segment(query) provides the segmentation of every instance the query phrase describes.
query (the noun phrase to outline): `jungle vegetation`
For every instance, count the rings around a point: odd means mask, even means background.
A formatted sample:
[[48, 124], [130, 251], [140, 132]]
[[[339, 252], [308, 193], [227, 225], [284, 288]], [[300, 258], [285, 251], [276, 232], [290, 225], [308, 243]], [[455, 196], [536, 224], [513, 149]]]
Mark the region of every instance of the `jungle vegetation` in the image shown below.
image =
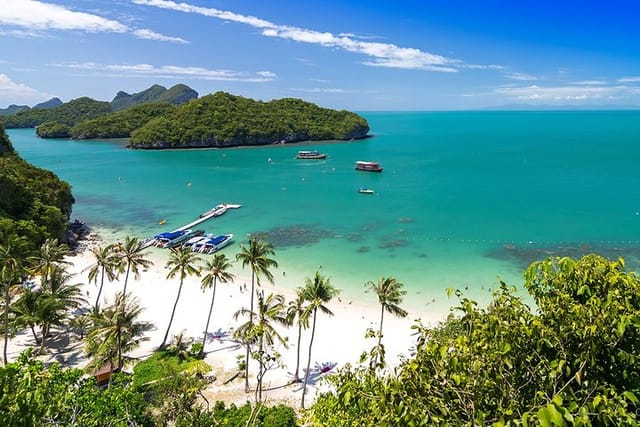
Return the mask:
[[74, 201], [69, 184], [61, 180], [52, 172], [35, 167], [24, 160], [15, 152], [4, 130], [0, 124], [0, 242], [4, 242], [9, 235], [16, 234], [27, 238], [28, 242], [36, 248], [48, 238], [54, 238], [61, 239], [64, 235], [71, 211], [71, 207]]

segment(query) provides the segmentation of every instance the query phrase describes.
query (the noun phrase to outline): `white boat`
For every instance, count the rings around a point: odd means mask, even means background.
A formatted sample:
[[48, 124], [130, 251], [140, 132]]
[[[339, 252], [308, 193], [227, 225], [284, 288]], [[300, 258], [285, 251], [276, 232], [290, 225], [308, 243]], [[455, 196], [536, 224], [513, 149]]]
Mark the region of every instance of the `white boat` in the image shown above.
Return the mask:
[[155, 236], [154, 238], [156, 242], [154, 246], [165, 248], [169, 248], [174, 247], [195, 236], [200, 236], [205, 232], [202, 230], [197, 230], [187, 229], [177, 231], [161, 233]]
[[230, 243], [233, 237], [233, 234], [222, 235], [216, 236], [207, 240], [200, 246], [198, 251], [202, 253], [211, 254], [216, 252], [224, 247]]
[[193, 248], [196, 245], [201, 242], [203, 242], [210, 238], [214, 236], [212, 233], [208, 233], [210, 234], [196, 236], [189, 239], [185, 242], [183, 243], [183, 247], [189, 247]]
[[223, 214], [227, 211], [228, 208], [226, 204], [220, 204], [199, 215], [200, 218], [211, 217], [215, 217], [219, 216]]
[[311, 150], [313, 151], [298, 151], [297, 156], [296, 154], [296, 159], [326, 159], [327, 155], [323, 153], [321, 153], [315, 150]]
[[378, 162], [361, 161], [357, 161], [355, 165], [355, 169], [357, 170], [373, 172], [382, 172], [383, 170], [384, 169], [380, 166]]
[[374, 194], [374, 190], [364, 187], [360, 187], [358, 190], [359, 193], [366, 194]]

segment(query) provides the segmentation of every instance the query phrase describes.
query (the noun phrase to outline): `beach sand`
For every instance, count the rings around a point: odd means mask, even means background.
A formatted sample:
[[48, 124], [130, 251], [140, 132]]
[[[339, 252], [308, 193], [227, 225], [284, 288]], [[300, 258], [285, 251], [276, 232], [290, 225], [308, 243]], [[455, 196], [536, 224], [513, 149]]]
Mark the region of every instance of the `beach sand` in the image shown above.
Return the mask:
[[[377, 295], [363, 292], [361, 300], [348, 300], [339, 296], [327, 304], [334, 316], [318, 313], [316, 332], [312, 349], [310, 381], [307, 390], [306, 402], [312, 402], [314, 394], [323, 382], [317, 381], [328, 373], [333, 372], [348, 363], [357, 364], [362, 352], [370, 350], [376, 343], [376, 339], [364, 339], [368, 328], [377, 329], [380, 316], [380, 307], [377, 303]], [[227, 248], [227, 256], [234, 261], [232, 271], [236, 277], [232, 283], [219, 283], [209, 329], [210, 337], [205, 348], [206, 360], [212, 367], [216, 379], [208, 388], [205, 394], [212, 404], [217, 400], [239, 404], [253, 399], [253, 393], [244, 394], [244, 378], [237, 378], [224, 386], [223, 382], [237, 371], [237, 356], [245, 354], [244, 349], [232, 340], [233, 329], [245, 320], [234, 320], [234, 312], [250, 305], [251, 271], [235, 262], [235, 252]], [[155, 324], [154, 329], [147, 333], [140, 347], [128, 355], [140, 359], [147, 357], [160, 345], [167, 327], [179, 285], [179, 278], [167, 279], [168, 269], [165, 265], [169, 255], [167, 250], [152, 248], [146, 251], [154, 264], [137, 279], [131, 274], [127, 290], [138, 299], [144, 310], [140, 319]], [[198, 340], [202, 338], [213, 290], [201, 291], [200, 278], [191, 276], [186, 278], [169, 337], [184, 331], [185, 336]], [[281, 336], [288, 337], [288, 348], [280, 347], [283, 367], [267, 372], [264, 382], [267, 401], [299, 405], [303, 385], [297, 384], [282, 387], [290, 382], [296, 363], [297, 326], [280, 329]], [[410, 312], [406, 318], [400, 319], [385, 313], [383, 342], [385, 346], [387, 364], [391, 367], [396, 366], [403, 356], [409, 356], [416, 340], [411, 327], [419, 317], [424, 324], [433, 325], [442, 320], [442, 316], [431, 315], [426, 312]], [[94, 304], [99, 287], [88, 283], [88, 268], [94, 261], [90, 249], [93, 245], [105, 243], [96, 237], [87, 243], [78, 254], [68, 258], [71, 263], [69, 271], [74, 274], [72, 283], [80, 282], [89, 302]], [[52, 338], [53, 348], [40, 358], [46, 361], [56, 360], [70, 367], [84, 367], [87, 362], [82, 351], [82, 345], [62, 332], [61, 336]], [[289, 302], [295, 295], [295, 289], [302, 284], [288, 282], [286, 277], [280, 270], [272, 270], [278, 284], [263, 283], [261, 287], [265, 293], [281, 293]], [[26, 330], [10, 341], [9, 356], [13, 361], [20, 352], [33, 344], [33, 336]], [[115, 283], [104, 282], [101, 305], [112, 302], [115, 293], [122, 290], [124, 275]], [[305, 375], [311, 328], [303, 331], [300, 349], [300, 377]], [[250, 385], [255, 386], [255, 369], [258, 363], [250, 360]]]

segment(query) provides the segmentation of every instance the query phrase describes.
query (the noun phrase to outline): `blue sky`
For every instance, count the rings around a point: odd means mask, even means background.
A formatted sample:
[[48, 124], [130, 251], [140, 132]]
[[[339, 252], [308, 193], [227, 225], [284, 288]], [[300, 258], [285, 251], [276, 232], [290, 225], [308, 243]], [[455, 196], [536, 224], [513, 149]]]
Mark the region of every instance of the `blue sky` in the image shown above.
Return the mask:
[[300, 98], [331, 108], [358, 110], [455, 110], [519, 104], [554, 106], [640, 106], [640, 0], [578, 1], [518, 1], [398, 0], [392, 1], [188, 0], [183, 2], [163, 0], [0, 0], [0, 109], [13, 103], [30, 105], [57, 96], [64, 101], [83, 96], [110, 101], [118, 90], [137, 92], [157, 83], [167, 87], [183, 82], [203, 95], [220, 90], [261, 100], [288, 97]]

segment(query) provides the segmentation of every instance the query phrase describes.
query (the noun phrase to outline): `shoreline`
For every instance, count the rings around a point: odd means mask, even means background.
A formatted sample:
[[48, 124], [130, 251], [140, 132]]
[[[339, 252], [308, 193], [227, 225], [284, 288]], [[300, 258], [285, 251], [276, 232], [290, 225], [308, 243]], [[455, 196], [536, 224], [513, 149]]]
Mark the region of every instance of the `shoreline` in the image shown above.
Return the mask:
[[[237, 367], [236, 355], [244, 355], [244, 349], [231, 340], [232, 332], [243, 320], [234, 321], [233, 316], [236, 311], [249, 305], [251, 282], [251, 272], [235, 262], [235, 252], [226, 254], [233, 262], [232, 272], [236, 278], [228, 284], [218, 283], [213, 311], [208, 333], [218, 338], [207, 340], [205, 361], [212, 367], [217, 380], [206, 388], [207, 394], [214, 399], [241, 404], [253, 398], [253, 394], [244, 394], [244, 381], [239, 378], [226, 385], [221, 385]], [[334, 314], [333, 318], [319, 312], [312, 353], [311, 375], [327, 370], [334, 371], [348, 364], [357, 365], [362, 352], [370, 350], [376, 340], [364, 338], [367, 328], [377, 329], [380, 313], [379, 304], [343, 298], [339, 295], [327, 305]], [[160, 344], [166, 330], [179, 284], [179, 278], [166, 279], [168, 250], [144, 250], [154, 264], [137, 279], [130, 275], [127, 291], [136, 298], [143, 309], [139, 320], [152, 322], [155, 327], [147, 333], [139, 348], [127, 355], [133, 358], [143, 359], [150, 355]], [[201, 292], [199, 277], [186, 277], [169, 337], [184, 331], [186, 336], [197, 341], [202, 339], [212, 291]], [[384, 322], [383, 339], [388, 367], [397, 366], [403, 356], [409, 356], [415, 341], [411, 327], [418, 318], [426, 325], [435, 325], [445, 318], [434, 313], [419, 312], [406, 307], [409, 312], [407, 318], [399, 319], [387, 314]], [[280, 347], [282, 368], [275, 369], [266, 375], [264, 387], [277, 389], [267, 392], [268, 398], [296, 406], [301, 396], [301, 383], [280, 387], [289, 383], [296, 364], [297, 326], [287, 328], [278, 327], [279, 334], [288, 339], [288, 348]], [[94, 245], [110, 243], [105, 237], [94, 231], [68, 260], [71, 264], [68, 269], [74, 283], [82, 283], [82, 290], [90, 305], [94, 304], [99, 285], [89, 284], [87, 268], [94, 262], [90, 250]], [[47, 361], [57, 361], [68, 367], [84, 367], [87, 361], [79, 343], [69, 343], [67, 333], [60, 333], [60, 340], [55, 337], [51, 340], [67, 342], [66, 351], [56, 352], [53, 348], [39, 358]], [[287, 303], [295, 296], [295, 289], [302, 284], [289, 275], [278, 275], [281, 270], [274, 270], [273, 275], [278, 279], [276, 286], [266, 283], [260, 287], [267, 293], [282, 293]], [[16, 336], [9, 344], [10, 359], [14, 360], [20, 352], [33, 345], [33, 338], [25, 331]], [[105, 281], [101, 304], [112, 302], [114, 295], [122, 289], [123, 281], [112, 282]], [[300, 349], [300, 376], [304, 375], [311, 328], [303, 331]], [[250, 384], [255, 385], [255, 360], [250, 364]], [[308, 402], [312, 401], [316, 388], [308, 384]], [[370, 295], [371, 300], [377, 301], [376, 295]]]

